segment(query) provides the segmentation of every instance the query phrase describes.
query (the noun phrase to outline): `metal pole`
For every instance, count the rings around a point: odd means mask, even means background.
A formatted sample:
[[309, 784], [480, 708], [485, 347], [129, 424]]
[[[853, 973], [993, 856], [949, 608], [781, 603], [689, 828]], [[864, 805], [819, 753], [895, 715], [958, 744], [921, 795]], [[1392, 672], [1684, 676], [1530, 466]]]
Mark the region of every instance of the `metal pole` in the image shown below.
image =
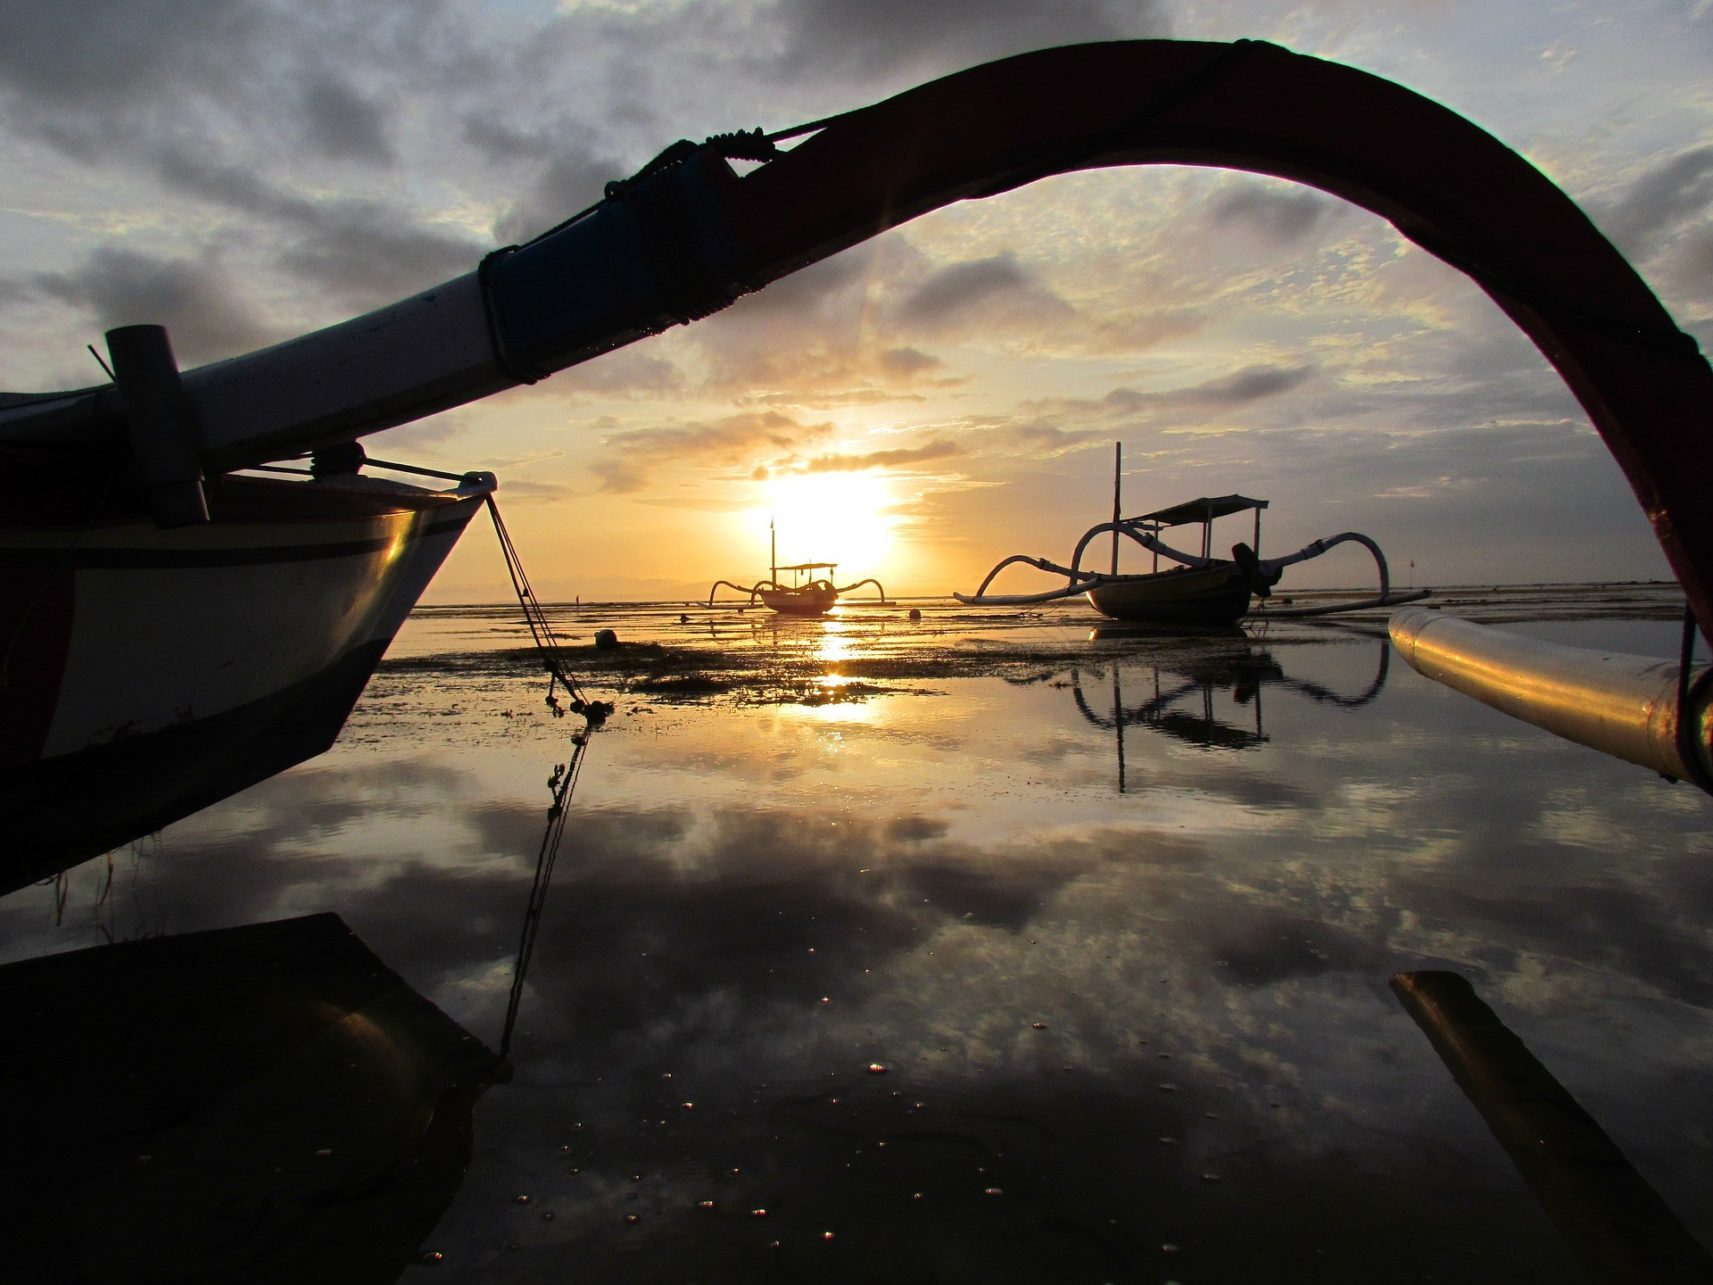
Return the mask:
[[[1121, 442], [1115, 442], [1115, 460], [1113, 522], [1116, 524], [1122, 521], [1120, 496], [1122, 449]], [[1115, 528], [1112, 533], [1111, 574], [1116, 576], [1118, 572], [1119, 542], [1119, 531]]]

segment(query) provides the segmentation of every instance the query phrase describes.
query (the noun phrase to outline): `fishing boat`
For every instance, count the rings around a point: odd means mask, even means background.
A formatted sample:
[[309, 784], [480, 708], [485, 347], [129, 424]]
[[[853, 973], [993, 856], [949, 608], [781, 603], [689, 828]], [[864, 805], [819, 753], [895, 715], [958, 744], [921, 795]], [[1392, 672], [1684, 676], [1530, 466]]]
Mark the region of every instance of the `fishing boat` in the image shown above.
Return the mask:
[[[818, 562], [784, 565], [777, 564], [776, 534], [770, 522], [770, 572], [768, 577], [748, 587], [726, 580], [716, 581], [710, 588], [708, 606], [713, 607], [718, 588], [725, 586], [749, 597], [741, 611], [758, 603], [782, 614], [810, 617], [825, 615], [837, 605], [840, 596], [868, 584], [874, 584], [882, 604], [887, 599], [879, 580], [868, 578], [837, 588], [831, 578], [837, 563]], [[782, 579], [782, 573], [789, 574], [789, 580]], [[825, 571], [825, 577], [815, 574]]]
[[433, 575], [497, 484], [491, 474], [471, 473], [436, 489], [355, 472], [240, 473], [209, 479], [205, 487], [207, 521], [162, 528], [135, 489], [105, 479], [24, 466], [24, 452], [4, 451], [8, 519], [0, 527], [0, 639], [5, 647], [0, 692], [0, 806], [8, 822], [7, 858], [0, 865], [0, 889], [8, 889], [138, 837], [326, 750], [334, 740], [382, 656]]
[[[586, 208], [525, 243], [497, 248], [460, 276], [326, 329], [181, 373], [160, 326], [123, 327], [109, 334], [111, 382], [57, 393], [0, 395], [0, 445], [8, 468], [3, 655], [8, 775], [266, 702], [292, 706], [304, 681], [316, 690], [349, 689], [382, 642], [449, 544], [462, 495], [384, 522], [355, 517], [347, 538], [292, 544], [285, 528], [309, 537], [308, 519], [293, 511], [259, 544], [320, 551], [326, 556], [276, 557], [281, 569], [241, 592], [235, 566], [259, 563], [255, 532], [229, 518], [227, 478], [262, 464], [347, 447], [358, 439], [516, 387], [713, 313], [749, 293], [939, 207], [1008, 191], [1051, 175], [1126, 164], [1193, 164], [1251, 171], [1321, 189], [1387, 219], [1415, 244], [1471, 277], [1558, 368], [1626, 475], [1706, 634], [1713, 626], [1713, 439], [1701, 429], [1713, 404], [1713, 369], [1631, 265], [1566, 194], [1519, 155], [1450, 109], [1383, 79], [1264, 42], [1111, 41], [1041, 50], [958, 72], [880, 102], [771, 133], [747, 130], [676, 142]], [[262, 599], [316, 660], [275, 648], [268, 679], [237, 685], [213, 669], [250, 670], [246, 648], [266, 645], [248, 623]], [[197, 565], [159, 566], [190, 526], [208, 526]], [[96, 617], [140, 640], [127, 649], [83, 625], [98, 596], [110, 596]], [[1233, 558], [1250, 583], [1288, 561]], [[154, 531], [117, 538], [125, 505]], [[109, 785], [104, 756], [89, 763], [91, 788]], [[1095, 589], [1072, 559], [1069, 593]], [[105, 567], [79, 562], [105, 549]], [[322, 501], [287, 501], [319, 514]]]
[[[957, 601], [971, 605], [1030, 605], [1086, 594], [1089, 603], [1107, 617], [1134, 624], [1176, 628], [1230, 628], [1249, 613], [1252, 598], [1268, 599], [1286, 567], [1320, 556], [1342, 543], [1355, 542], [1367, 548], [1375, 560], [1379, 583], [1377, 595], [1359, 600], [1269, 610], [1269, 618], [1322, 615], [1415, 602], [1430, 595], [1431, 589], [1393, 591], [1387, 562], [1377, 542], [1359, 532], [1345, 532], [1315, 541], [1294, 553], [1271, 559], [1260, 558], [1261, 514], [1270, 502], [1237, 494], [1198, 498], [1130, 518], [1121, 517], [1122, 446], [1115, 448], [1113, 519], [1090, 528], [1077, 543], [1069, 567], [1031, 555], [1014, 554], [997, 563], [974, 594], [952, 594]], [[1065, 577], [1066, 584], [1034, 594], [989, 595], [988, 588], [1003, 570], [1019, 563]], [[1213, 556], [1213, 525], [1216, 519], [1253, 512], [1252, 542], [1232, 545], [1230, 559]], [[1120, 536], [1136, 542], [1153, 554], [1153, 568], [1145, 573], [1119, 574]], [[1161, 532], [1193, 524], [1201, 526], [1200, 553], [1176, 549], [1161, 540]], [[1110, 571], [1085, 570], [1081, 562], [1091, 543], [1110, 532], [1112, 543]], [[1176, 565], [1160, 568], [1161, 557]]]
[[1255, 514], [1256, 546], [1259, 542], [1259, 516], [1269, 502], [1236, 495], [1204, 497], [1129, 520], [1133, 528], [1156, 537], [1165, 529], [1200, 521], [1203, 533], [1200, 562], [1159, 569], [1158, 564], [1162, 543], [1153, 544], [1155, 568], [1151, 573], [1123, 576], [1112, 574], [1089, 584], [1085, 591], [1090, 604], [1109, 618], [1130, 622], [1218, 626], [1233, 624], [1248, 612], [1251, 595], [1267, 596], [1279, 576], [1259, 570], [1251, 557], [1247, 565], [1210, 557], [1212, 522], [1219, 517], [1252, 510]]
[[[773, 583], [755, 586], [755, 594], [765, 606], [784, 614], [803, 615], [823, 615], [837, 604], [839, 592], [830, 578], [816, 578], [815, 572], [825, 570], [829, 577], [837, 566], [831, 563], [806, 563], [773, 568]], [[781, 573], [790, 573], [792, 583], [782, 584], [778, 578]]]

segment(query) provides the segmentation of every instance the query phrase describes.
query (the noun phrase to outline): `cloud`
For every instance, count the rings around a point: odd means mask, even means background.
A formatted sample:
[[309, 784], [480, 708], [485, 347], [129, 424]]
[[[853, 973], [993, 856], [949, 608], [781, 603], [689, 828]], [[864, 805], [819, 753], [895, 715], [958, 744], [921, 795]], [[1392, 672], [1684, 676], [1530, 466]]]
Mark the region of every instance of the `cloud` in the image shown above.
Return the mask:
[[787, 76], [806, 79], [829, 76], [918, 80], [937, 71], [947, 72], [1033, 49], [1087, 41], [1167, 35], [1167, 22], [1155, 0], [1063, 0], [1048, 6], [1032, 0], [790, 0], [777, 6], [774, 18], [785, 34], [778, 69]]
[[129, 324], [162, 324], [168, 328], [178, 360], [186, 366], [247, 351], [280, 338], [256, 308], [247, 305], [245, 291], [216, 256], [173, 260], [159, 259], [127, 249], [106, 248], [95, 251], [82, 266], [66, 272], [38, 273], [24, 280], [24, 288], [90, 312], [101, 331]]
[[361, 161], [384, 166], [393, 163], [394, 155], [388, 136], [387, 112], [375, 102], [364, 97], [342, 80], [323, 72], [314, 76], [302, 87], [301, 100], [306, 127], [306, 140], [326, 156], [334, 159]]
[[352, 307], [378, 306], [474, 270], [485, 248], [466, 237], [415, 224], [399, 217], [399, 211], [374, 202], [350, 199], [319, 208], [313, 217], [297, 222], [302, 235], [277, 255], [277, 265], [304, 283], [348, 301]]
[[380, 305], [474, 269], [486, 247], [472, 238], [418, 223], [403, 209], [366, 198], [348, 197], [318, 201], [275, 185], [248, 168], [224, 164], [172, 146], [156, 157], [159, 174], [181, 191], [276, 224], [294, 236], [274, 253], [275, 265], [292, 277], [357, 307]]
[[898, 292], [901, 279], [920, 275], [924, 258], [905, 238], [897, 237], [856, 247], [788, 277], [685, 332], [682, 341], [697, 354], [705, 374], [704, 392], [737, 398], [745, 405], [791, 404], [817, 408], [866, 404], [915, 396], [915, 389], [950, 387], [963, 378], [946, 370], [944, 360], [920, 346], [902, 343], [899, 329], [886, 318], [886, 301]]
[[154, 99], [226, 90], [238, 83], [240, 68], [247, 64], [265, 20], [254, 7], [229, 5], [222, 0], [63, 0], [48, 7], [13, 5], [0, 8], [0, 86], [13, 95], [22, 121], [42, 126], [63, 110], [93, 116]]
[[884, 350], [877, 355], [877, 363], [882, 370], [894, 375], [907, 378], [942, 368], [944, 363], [938, 358], [911, 347], [902, 347]]
[[661, 468], [704, 467], [740, 468], [746, 473], [753, 471], [756, 454], [766, 451], [790, 454], [829, 435], [834, 429], [830, 423], [804, 424], [776, 411], [742, 413], [711, 422], [657, 427], [616, 434], [603, 441], [603, 453], [591, 466], [603, 492], [626, 495], [643, 489]]
[[672, 357], [653, 347], [634, 345], [602, 356], [599, 360], [583, 363], [558, 373], [551, 381], [536, 386], [545, 396], [592, 394], [631, 396], [661, 396], [681, 394], [689, 388], [689, 378]]
[[65, 0], [48, 7], [6, 6], [0, 13], [0, 87], [11, 126], [81, 160], [133, 157], [172, 137], [213, 152], [242, 135], [252, 162], [310, 158], [389, 165], [393, 156], [385, 96], [355, 85], [404, 84], [430, 61], [429, 50], [456, 39], [441, 29], [447, 6], [427, 1], [405, 14], [382, 3], [227, 3], [223, 0]]
[[[1012, 433], [1032, 436], [1040, 440], [1076, 444], [1089, 439], [1090, 433], [1065, 433], [1051, 423], [1054, 415], [1126, 417], [1172, 414], [1180, 416], [1190, 412], [1223, 412], [1272, 400], [1303, 389], [1321, 373], [1319, 367], [1311, 364], [1280, 365], [1255, 364], [1193, 385], [1156, 391], [1126, 386], [1115, 387], [1098, 399], [1068, 398], [1045, 399], [1026, 405], [1047, 416], [1046, 420], [1012, 428]], [[1103, 429], [1091, 436], [1104, 440], [1110, 434]]]
[[1296, 188], [1283, 189], [1270, 185], [1246, 183], [1214, 200], [1212, 208], [1214, 223], [1243, 226], [1261, 234], [1266, 239], [1281, 246], [1302, 243], [1340, 212], [1342, 204], [1314, 192]]
[[1145, 408], [1195, 408], [1226, 409], [1276, 397], [1298, 388], [1315, 375], [1317, 368], [1307, 365], [1286, 367], [1256, 365], [1189, 387], [1159, 392], [1143, 392], [1128, 388], [1114, 389], [1102, 399], [1106, 406], [1116, 411], [1128, 413]]
[[911, 326], [933, 328], [964, 318], [980, 305], [985, 318], [996, 305], [1023, 303], [1033, 312], [1068, 313], [1074, 310], [1021, 266], [1013, 252], [1009, 251], [985, 258], [957, 263], [940, 269], [912, 291], [897, 310], [898, 319]]
[[944, 440], [936, 440], [919, 447], [882, 450], [859, 455], [832, 454], [817, 456], [806, 461], [798, 471], [810, 473], [847, 472], [883, 468], [895, 468], [960, 455], [964, 451], [955, 443]]
[[1713, 146], [1699, 146], [1662, 162], [1636, 180], [1620, 198], [1596, 214], [1599, 222], [1612, 240], [1632, 254], [1645, 258], [1660, 249], [1670, 230], [1689, 219], [1703, 220], [1713, 202]]

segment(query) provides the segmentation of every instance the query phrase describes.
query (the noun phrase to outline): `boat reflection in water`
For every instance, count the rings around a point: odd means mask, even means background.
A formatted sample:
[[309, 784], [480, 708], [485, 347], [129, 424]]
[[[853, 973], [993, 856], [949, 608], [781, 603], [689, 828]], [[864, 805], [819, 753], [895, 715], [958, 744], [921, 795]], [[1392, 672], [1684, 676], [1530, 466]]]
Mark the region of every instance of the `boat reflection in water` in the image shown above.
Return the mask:
[[[1089, 724], [1115, 732], [1120, 794], [1127, 791], [1125, 728], [1140, 727], [1210, 750], [1255, 750], [1269, 741], [1263, 726], [1263, 689], [1270, 685], [1318, 702], [1355, 709], [1370, 702], [1383, 690], [1387, 678], [1390, 649], [1384, 638], [1378, 641], [1376, 668], [1372, 681], [1361, 691], [1344, 695], [1313, 681], [1288, 677], [1273, 653], [1240, 630], [1232, 630], [1228, 647], [1211, 638], [1180, 660], [1118, 660], [1106, 671], [1072, 670], [1070, 684], [1076, 707]], [[1097, 684], [1110, 684], [1110, 713], [1097, 709], [1089, 696]], [[1109, 630], [1096, 630], [1098, 639], [1117, 637]]]
[[0, 1009], [11, 1048], [0, 1074], [8, 1169], [19, 1178], [3, 1213], [8, 1279], [16, 1282], [145, 1280], [382, 1282], [397, 1279], [456, 1192], [470, 1156], [472, 1108], [499, 1065], [495, 1056], [394, 974], [332, 913], [126, 943], [29, 960], [0, 968]]
[[509, 1051], [536, 933], [583, 755], [599, 715], [571, 738], [571, 760], [555, 767], [497, 1055], [389, 969], [335, 913], [104, 945], [0, 966], [0, 1015], [12, 1051], [0, 1066], [0, 1128], [12, 1174], [29, 1176], [0, 1207], [9, 1281], [81, 1285], [112, 1281], [391, 1282], [414, 1262], [436, 1262], [439, 1254], [421, 1248], [462, 1185], [471, 1158], [474, 1107], [486, 1088], [510, 1078]]

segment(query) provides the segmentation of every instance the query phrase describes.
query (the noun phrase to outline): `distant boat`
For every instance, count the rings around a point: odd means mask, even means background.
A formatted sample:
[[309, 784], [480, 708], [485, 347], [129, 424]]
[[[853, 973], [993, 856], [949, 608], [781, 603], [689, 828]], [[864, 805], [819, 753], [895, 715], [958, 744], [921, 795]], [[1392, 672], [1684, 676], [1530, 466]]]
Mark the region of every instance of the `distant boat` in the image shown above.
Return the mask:
[[[831, 577], [837, 563], [819, 562], [784, 565], [777, 564], [776, 534], [770, 521], [770, 576], [748, 587], [726, 580], [718, 580], [711, 586], [708, 603], [712, 608], [718, 588], [725, 586], [749, 597], [746, 608], [758, 602], [781, 614], [812, 617], [825, 615], [835, 607], [840, 596], [868, 584], [875, 585], [881, 603], [886, 601], [885, 590], [877, 579], [867, 578], [841, 588], [835, 586]], [[789, 583], [781, 578], [781, 573], [789, 573]], [[828, 574], [824, 577], [815, 576], [820, 570]]]
[[[1271, 559], [1259, 558], [1260, 515], [1270, 502], [1237, 494], [1198, 498], [1130, 518], [1120, 517], [1121, 447], [1115, 454], [1113, 520], [1092, 526], [1077, 542], [1069, 567], [1022, 553], [1005, 558], [992, 569], [974, 594], [952, 594], [957, 601], [971, 605], [1028, 605], [1085, 594], [1097, 611], [1115, 620], [1166, 627], [1220, 628], [1232, 626], [1249, 613], [1252, 598], [1268, 598], [1287, 566], [1318, 557], [1342, 542], [1359, 542], [1374, 556], [1379, 577], [1378, 595], [1355, 601], [1267, 611], [1269, 618], [1310, 616], [1408, 603], [1430, 596], [1431, 590], [1392, 591], [1384, 553], [1369, 536], [1350, 531], [1315, 541], [1294, 553]], [[1033, 595], [989, 595], [987, 589], [1002, 570], [1018, 562], [1065, 577], [1065, 585]], [[1245, 512], [1254, 512], [1253, 543], [1235, 543], [1229, 559], [1213, 555], [1212, 527], [1215, 520]], [[1124, 536], [1154, 553], [1154, 569], [1140, 574], [1118, 573], [1118, 537]], [[1111, 571], [1101, 572], [1082, 568], [1083, 555], [1097, 536], [1112, 533]], [[1201, 525], [1200, 553], [1185, 552], [1165, 544], [1159, 534], [1174, 527]], [[1179, 565], [1159, 569], [1161, 556]]]

